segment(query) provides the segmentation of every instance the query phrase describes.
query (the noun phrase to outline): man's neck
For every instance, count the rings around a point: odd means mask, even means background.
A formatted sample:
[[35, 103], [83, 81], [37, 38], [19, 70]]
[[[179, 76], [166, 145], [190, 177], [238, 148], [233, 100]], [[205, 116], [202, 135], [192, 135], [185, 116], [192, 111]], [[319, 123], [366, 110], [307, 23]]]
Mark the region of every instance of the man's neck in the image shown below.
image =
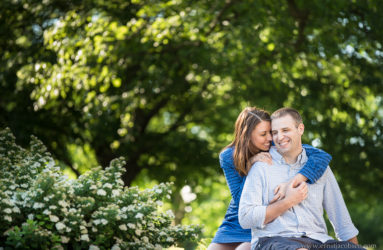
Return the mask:
[[302, 152], [303, 148], [301, 144], [298, 148], [290, 152], [286, 153], [283, 155], [282, 155], [284, 159], [287, 164], [293, 164], [297, 162], [298, 157]]

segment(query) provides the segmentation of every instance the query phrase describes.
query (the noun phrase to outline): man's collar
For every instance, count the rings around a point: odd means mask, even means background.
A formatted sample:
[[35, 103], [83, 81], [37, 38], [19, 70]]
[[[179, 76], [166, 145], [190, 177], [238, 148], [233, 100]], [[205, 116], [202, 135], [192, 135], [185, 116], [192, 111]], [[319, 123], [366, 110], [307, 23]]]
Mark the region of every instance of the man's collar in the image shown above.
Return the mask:
[[275, 162], [280, 165], [284, 165], [286, 164], [291, 166], [292, 167], [301, 167], [307, 161], [307, 157], [305, 149], [302, 146], [302, 152], [298, 155], [297, 160], [295, 163], [291, 164], [286, 163], [286, 162], [282, 155], [278, 152], [276, 147], [274, 146], [273, 145], [270, 149], [269, 153], [271, 154], [272, 158], [273, 161], [277, 161]]

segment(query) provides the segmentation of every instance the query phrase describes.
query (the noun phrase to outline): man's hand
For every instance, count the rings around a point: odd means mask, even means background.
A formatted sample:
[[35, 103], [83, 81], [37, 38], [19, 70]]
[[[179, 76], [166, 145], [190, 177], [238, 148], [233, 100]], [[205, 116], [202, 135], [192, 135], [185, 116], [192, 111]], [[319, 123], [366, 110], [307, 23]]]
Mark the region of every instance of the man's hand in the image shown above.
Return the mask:
[[296, 187], [294, 187], [293, 183], [289, 183], [287, 187], [285, 199], [288, 201], [291, 206], [291, 207], [296, 205], [303, 201], [303, 200], [307, 198], [308, 194], [308, 187], [306, 183], [307, 182], [302, 182]]
[[308, 188], [306, 183], [305, 182], [301, 182], [297, 187], [293, 187], [294, 183], [291, 182], [287, 184], [286, 194], [285, 198], [273, 203], [272, 205], [270, 202], [266, 209], [266, 212], [264, 224], [268, 224], [269, 223], [286, 211], [297, 204], [301, 202], [307, 197], [308, 193]]
[[357, 245], [358, 245], [358, 241], [356, 236], [352, 238], [348, 240], [348, 241]]

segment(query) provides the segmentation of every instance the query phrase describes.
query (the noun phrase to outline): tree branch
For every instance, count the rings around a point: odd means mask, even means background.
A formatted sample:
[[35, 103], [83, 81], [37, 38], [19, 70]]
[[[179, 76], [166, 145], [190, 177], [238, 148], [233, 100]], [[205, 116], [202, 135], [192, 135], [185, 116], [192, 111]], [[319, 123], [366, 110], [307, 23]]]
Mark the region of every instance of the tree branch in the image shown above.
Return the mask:
[[81, 174], [78, 170], [74, 168], [71, 162], [65, 157], [65, 160], [64, 158], [62, 159], [61, 160], [75, 173], [76, 177], [79, 177]]
[[309, 17], [309, 11], [307, 10], [303, 10], [299, 9], [295, 2], [295, 0], [287, 0], [290, 13], [294, 19], [298, 22], [298, 37], [294, 45], [295, 51], [299, 51], [302, 45], [305, 41], [304, 31], [308, 21]]
[[226, 0], [225, 3], [225, 4], [218, 14], [209, 25], [209, 29], [206, 34], [206, 36], [208, 36], [212, 33], [214, 29], [220, 22], [223, 15], [226, 11], [228, 9], [233, 5], [234, 1], [235, 0]]
[[[165, 134], [167, 134], [172, 131], [173, 131], [179, 127], [182, 123], [181, 121], [184, 121], [185, 116], [191, 112], [192, 110], [193, 105], [188, 105], [186, 109], [181, 113], [177, 119], [168, 130]], [[200, 91], [194, 96], [193, 100], [190, 101], [190, 103], [194, 103], [195, 100], [202, 95], [202, 94], [207, 88], [208, 84], [211, 80], [211, 77], [208, 77], [208, 78], [204, 83], [202, 86]]]

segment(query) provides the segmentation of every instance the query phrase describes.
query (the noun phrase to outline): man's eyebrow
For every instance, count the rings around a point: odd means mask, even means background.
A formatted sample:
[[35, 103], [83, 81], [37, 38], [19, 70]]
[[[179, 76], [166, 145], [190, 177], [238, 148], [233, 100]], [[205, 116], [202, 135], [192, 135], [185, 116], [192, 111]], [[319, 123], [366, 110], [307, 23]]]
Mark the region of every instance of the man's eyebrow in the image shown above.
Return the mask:
[[275, 129], [270, 130], [272, 131], [276, 131], [285, 129], [289, 129], [289, 127], [281, 127], [283, 128]]

